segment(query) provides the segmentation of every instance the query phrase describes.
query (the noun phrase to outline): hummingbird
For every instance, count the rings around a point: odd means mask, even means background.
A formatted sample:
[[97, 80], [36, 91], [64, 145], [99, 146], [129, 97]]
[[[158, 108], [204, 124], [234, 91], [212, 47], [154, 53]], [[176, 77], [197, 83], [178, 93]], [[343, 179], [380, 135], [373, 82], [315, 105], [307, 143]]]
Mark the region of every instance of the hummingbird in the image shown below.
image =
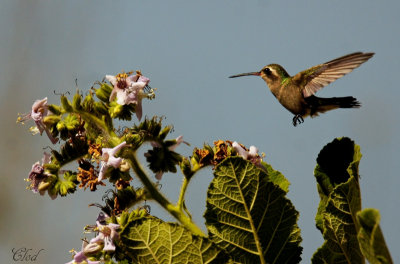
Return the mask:
[[233, 78], [245, 76], [260, 76], [266, 83], [272, 93], [281, 104], [294, 115], [292, 122], [294, 126], [303, 123], [305, 117], [309, 116], [314, 117], [321, 113], [339, 108], [359, 108], [361, 104], [357, 99], [351, 96], [341, 97], [323, 98], [313, 95], [318, 91], [332, 82], [342, 77], [355, 69], [372, 57], [374, 53], [355, 52], [315, 66], [300, 72], [291, 77], [284, 68], [277, 64], [270, 64], [264, 67], [259, 71], [239, 74], [228, 77]]

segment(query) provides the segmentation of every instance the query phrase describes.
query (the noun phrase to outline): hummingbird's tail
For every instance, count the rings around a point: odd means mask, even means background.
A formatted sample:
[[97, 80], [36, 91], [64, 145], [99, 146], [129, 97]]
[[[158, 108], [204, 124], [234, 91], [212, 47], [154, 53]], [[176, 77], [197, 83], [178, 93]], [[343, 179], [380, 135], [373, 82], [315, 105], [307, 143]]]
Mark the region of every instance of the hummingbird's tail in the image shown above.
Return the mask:
[[362, 105], [361, 104], [357, 99], [351, 96], [344, 97], [322, 98], [314, 96], [309, 96], [311, 97], [305, 98], [311, 109], [310, 117], [318, 116], [318, 113], [323, 113], [327, 111], [339, 108], [358, 108]]

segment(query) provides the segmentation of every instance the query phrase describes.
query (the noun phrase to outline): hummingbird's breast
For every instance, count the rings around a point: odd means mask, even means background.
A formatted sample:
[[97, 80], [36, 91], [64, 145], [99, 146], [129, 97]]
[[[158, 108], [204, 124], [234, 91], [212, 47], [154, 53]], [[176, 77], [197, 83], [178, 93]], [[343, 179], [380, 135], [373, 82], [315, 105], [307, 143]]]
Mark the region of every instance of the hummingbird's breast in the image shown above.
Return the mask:
[[281, 104], [283, 106], [288, 110], [295, 115], [299, 114], [303, 116], [307, 115], [307, 105], [304, 99], [303, 95], [300, 90], [296, 85], [290, 83], [286, 85], [282, 85], [277, 89], [271, 89], [271, 91], [275, 96]]

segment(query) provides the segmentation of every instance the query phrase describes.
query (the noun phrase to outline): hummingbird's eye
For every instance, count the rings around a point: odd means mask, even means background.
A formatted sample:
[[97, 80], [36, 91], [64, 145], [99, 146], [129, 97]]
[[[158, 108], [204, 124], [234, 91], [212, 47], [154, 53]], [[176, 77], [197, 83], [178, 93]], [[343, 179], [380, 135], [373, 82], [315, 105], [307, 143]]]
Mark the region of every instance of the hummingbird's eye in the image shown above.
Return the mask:
[[268, 76], [270, 76], [272, 72], [271, 71], [269, 68], [265, 68], [263, 71], [265, 75], [266, 74]]

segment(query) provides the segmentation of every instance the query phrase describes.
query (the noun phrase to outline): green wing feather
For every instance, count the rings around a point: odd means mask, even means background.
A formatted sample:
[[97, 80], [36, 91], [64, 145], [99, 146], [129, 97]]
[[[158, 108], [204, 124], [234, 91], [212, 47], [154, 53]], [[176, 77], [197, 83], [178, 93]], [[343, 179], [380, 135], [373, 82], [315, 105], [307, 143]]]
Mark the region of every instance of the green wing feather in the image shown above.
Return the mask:
[[375, 53], [367, 53], [357, 52], [355, 53], [349, 54], [330, 61], [313, 67], [297, 74], [293, 78], [294, 81], [299, 83], [302, 88], [303, 96], [308, 97], [314, 94], [319, 90], [330, 83], [343, 76], [355, 69], [372, 57]]

